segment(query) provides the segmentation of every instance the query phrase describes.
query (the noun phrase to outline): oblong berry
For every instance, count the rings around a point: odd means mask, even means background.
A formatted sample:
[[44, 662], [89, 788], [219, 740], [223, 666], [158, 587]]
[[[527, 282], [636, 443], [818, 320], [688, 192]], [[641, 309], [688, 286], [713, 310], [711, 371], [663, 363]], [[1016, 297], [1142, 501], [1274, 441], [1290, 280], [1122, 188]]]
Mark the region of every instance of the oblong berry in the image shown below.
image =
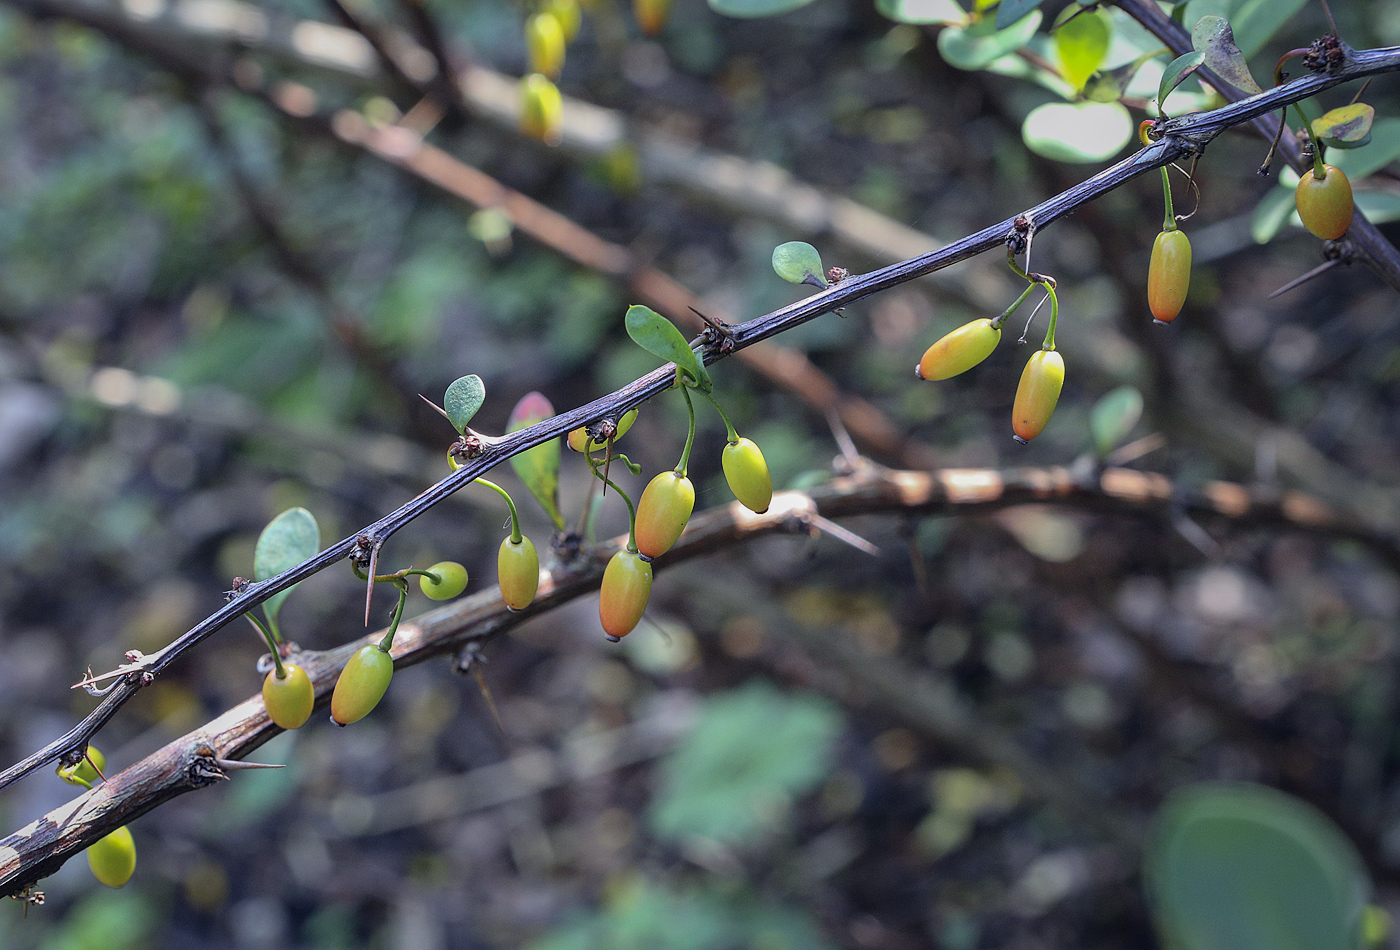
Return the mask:
[[722, 451], [722, 466], [728, 485], [735, 496], [745, 507], [759, 514], [766, 512], [771, 502], [773, 492], [771, 477], [765, 460], [758, 446], [750, 439], [741, 437], [737, 441], [728, 443]]
[[1337, 240], [1349, 230], [1353, 218], [1354, 206], [1352, 189], [1348, 178], [1341, 170], [1332, 165], [1324, 164], [1325, 178], [1315, 178], [1315, 169], [1309, 169], [1301, 178], [1295, 190], [1295, 201], [1300, 218], [1306, 229], [1319, 238]]
[[125, 885], [133, 875], [136, 862], [136, 850], [132, 834], [126, 826], [121, 826], [102, 838], [86, 849], [90, 869], [100, 883], [113, 888], [119, 888]]
[[991, 319], [983, 318], [968, 323], [950, 332], [931, 345], [925, 352], [916, 369], [916, 376], [926, 380], [943, 380], [967, 371], [987, 358], [995, 349], [1000, 339], [1001, 331], [999, 327], [993, 327]]
[[1013, 405], [1013, 429], [1017, 440], [1023, 443], [1029, 442], [1042, 432], [1054, 411], [1062, 388], [1064, 377], [1064, 361], [1057, 351], [1042, 349], [1033, 354], [1027, 363], [1020, 380]]
[[393, 662], [389, 654], [375, 643], [362, 648], [351, 657], [338, 678], [331, 700], [331, 718], [341, 726], [360, 720], [375, 708], [386, 692], [393, 675]]
[[623, 549], [613, 556], [606, 567], [600, 590], [599, 613], [601, 623], [607, 636], [615, 641], [630, 633], [638, 624], [647, 606], [653, 579], [652, 566], [636, 552]]
[[562, 130], [562, 98], [557, 87], [545, 76], [538, 73], [531, 73], [522, 82], [522, 99], [520, 121], [521, 130], [526, 134], [547, 144], [554, 145], [560, 141]]
[[637, 548], [643, 557], [651, 559], [668, 551], [682, 533], [693, 510], [695, 498], [694, 486], [689, 478], [675, 471], [660, 473], [648, 484], [637, 505], [635, 535]]
[[284, 677], [279, 679], [276, 667], [267, 674], [262, 687], [262, 697], [269, 716], [276, 725], [287, 730], [297, 729], [309, 719], [315, 704], [314, 688], [309, 676], [303, 668], [293, 663], [283, 663]]
[[525, 30], [529, 63], [532, 72], [545, 75], [551, 79], [557, 79], [565, 59], [566, 36], [562, 25], [554, 13], [546, 11], [530, 17], [526, 24]]
[[536, 595], [539, 579], [539, 558], [535, 547], [528, 537], [522, 536], [520, 543], [514, 543], [508, 535], [503, 541], [498, 552], [498, 581], [504, 603], [510, 610], [521, 610], [530, 605]]
[[1187, 296], [1191, 272], [1191, 247], [1188, 237], [1179, 229], [1161, 231], [1155, 240], [1151, 256], [1148, 277], [1148, 304], [1154, 320], [1163, 323], [1170, 323], [1180, 312]]

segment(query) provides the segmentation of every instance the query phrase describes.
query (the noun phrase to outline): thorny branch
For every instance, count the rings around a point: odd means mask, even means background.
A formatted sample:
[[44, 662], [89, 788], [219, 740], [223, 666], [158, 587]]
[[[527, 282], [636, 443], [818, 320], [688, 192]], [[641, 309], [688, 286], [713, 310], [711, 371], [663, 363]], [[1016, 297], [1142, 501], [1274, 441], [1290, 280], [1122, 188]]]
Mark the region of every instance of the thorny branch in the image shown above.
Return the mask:
[[[1395, 570], [1400, 570], [1400, 539], [1339, 515], [1309, 497], [1290, 492], [1266, 497], [1235, 484], [1214, 482], [1188, 493], [1161, 475], [1120, 468], [1100, 468], [1088, 460], [1075, 466], [994, 470], [893, 471], [869, 463], [815, 491], [777, 493], [768, 512], [757, 516], [735, 503], [697, 514], [675, 546], [655, 563], [659, 569], [765, 535], [810, 532], [820, 520], [876, 513], [945, 516], [992, 511], [1029, 502], [1169, 521], [1177, 513], [1220, 522], [1233, 529], [1260, 526], [1309, 531], [1363, 542]], [[0, 840], [0, 894], [19, 892], [107, 833], [176, 796], [214, 783], [240, 760], [280, 731], [268, 719], [260, 697], [255, 696], [156, 752], [83, 795]], [[400, 624], [393, 649], [397, 668], [468, 647], [478, 648], [494, 636], [597, 588], [608, 557], [625, 542], [625, 537], [596, 546], [572, 564], [555, 566], [542, 578], [536, 602], [522, 612], [507, 611], [496, 590], [485, 590]], [[978, 760], [1015, 770], [1045, 801], [1078, 816], [1091, 809], [1092, 792], [1028, 757], [1008, 734], [980, 720], [953, 694], [919, 700], [920, 727]], [[354, 652], [383, 635], [378, 632], [327, 651], [296, 653], [295, 660], [312, 677], [319, 707], [327, 704], [339, 671]], [[1094, 824], [1116, 837], [1124, 836], [1123, 828], [1106, 813]]]
[[[1162, 123], [1160, 140], [1067, 190], [1021, 213], [927, 254], [861, 275], [853, 275], [813, 297], [734, 326], [724, 348], [702, 337], [697, 347], [704, 362], [712, 363], [860, 299], [1003, 246], [1017, 231], [1018, 219], [1033, 222], [1037, 231], [1135, 177], [1200, 151], [1220, 133], [1347, 81], [1400, 69], [1400, 46], [1349, 52], [1345, 63], [1326, 72], [1303, 76], [1275, 88], [1209, 112], [1188, 115]], [[254, 584], [164, 648], [143, 659], [141, 670], [123, 675], [95, 711], [61, 737], [0, 773], [0, 788], [56, 760], [76, 758], [100, 728], [128, 698], [185, 652], [269, 597], [313, 575], [358, 549], [378, 551], [389, 537], [465, 485], [512, 456], [586, 424], [619, 415], [671, 387], [675, 380], [674, 366], [668, 365], [586, 405], [499, 439], [493, 439], [459, 469], [392, 512], [280, 575]], [[124, 44], [159, 59], [165, 67], [196, 84], [218, 84], [224, 79], [217, 67], [159, 43], [109, 11], [58, 0], [9, 0], [14, 6], [36, 17], [71, 19], [104, 32]], [[260, 97], [281, 109], [275, 93], [257, 92]], [[1400, 290], [1400, 268], [1392, 275], [1382, 272]], [[303, 116], [306, 121], [321, 124], [325, 120]]]

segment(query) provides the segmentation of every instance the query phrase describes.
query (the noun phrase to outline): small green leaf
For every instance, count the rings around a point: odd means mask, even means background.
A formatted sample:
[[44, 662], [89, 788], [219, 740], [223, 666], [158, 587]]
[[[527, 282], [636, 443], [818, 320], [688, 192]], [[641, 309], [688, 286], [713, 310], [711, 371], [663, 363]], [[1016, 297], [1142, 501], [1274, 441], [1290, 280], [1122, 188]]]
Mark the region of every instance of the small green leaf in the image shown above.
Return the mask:
[[[560, 440], [555, 438], [511, 457], [510, 462], [517, 476], [546, 513], [557, 529], [564, 530], [565, 522], [558, 503], [558, 493], [561, 451]], [[555, 411], [548, 399], [538, 392], [531, 392], [522, 397], [511, 412], [507, 428], [508, 433], [532, 426], [553, 416]]]
[[1003, 0], [998, 6], [995, 24], [996, 29], [1003, 30], [1013, 25], [1039, 7], [1044, 0]]
[[944, 60], [956, 68], [970, 71], [981, 70], [996, 60], [1024, 45], [1034, 34], [1042, 19], [1041, 11], [1036, 10], [1005, 30], [997, 30], [994, 21], [988, 18], [968, 27], [952, 26], [946, 27], [938, 34], [937, 47]]
[[824, 268], [818, 251], [811, 245], [804, 242], [793, 241], [775, 247], [772, 257], [772, 266], [777, 275], [790, 282], [798, 284], [811, 284], [823, 289], [828, 285], [824, 277]]
[[1358, 147], [1364, 138], [1368, 140], [1375, 117], [1375, 109], [1364, 103], [1353, 103], [1329, 111], [1311, 123], [1313, 135], [1328, 142], [1355, 143]]
[[483, 381], [477, 375], [468, 375], [455, 380], [446, 390], [444, 398], [444, 409], [449, 421], [460, 434], [465, 434], [465, 429], [484, 402], [485, 392]]
[[1133, 138], [1133, 121], [1127, 109], [1118, 103], [1081, 102], [1077, 103], [1047, 103], [1036, 108], [1025, 119], [1022, 130], [1025, 143], [1033, 152], [1053, 160], [1072, 163], [1089, 163], [1103, 161], [1113, 157]]
[[1141, 67], [1161, 54], [1169, 51], [1164, 48], [1142, 54], [1131, 62], [1098, 73], [1085, 84], [1081, 94], [1087, 99], [1097, 102], [1114, 102], [1121, 98]]
[[1244, 56], [1236, 45], [1230, 24], [1223, 16], [1209, 15], [1200, 18], [1192, 32], [1193, 48], [1203, 54], [1204, 64], [1227, 82], [1244, 92], [1254, 94], [1263, 92], [1250, 72]]
[[1371, 885], [1355, 847], [1327, 817], [1309, 804], [1268, 787], [1238, 783], [1204, 783], [1177, 791], [1158, 815], [1145, 857], [1144, 878], [1163, 945], [1186, 950], [1276, 950], [1283, 947], [1306, 947], [1312, 950], [1354, 950], [1359, 944], [1361, 921]]
[[951, 24], [963, 22], [966, 18], [964, 10], [951, 0], [876, 0], [875, 5], [877, 11], [884, 16], [897, 22], [915, 25]]
[[662, 359], [675, 363], [677, 367], [692, 378], [697, 386], [705, 391], [710, 391], [711, 385], [707, 371], [680, 331], [669, 321], [650, 308], [642, 305], [631, 305], [626, 313], [625, 322], [626, 329], [632, 340], [645, 350]]
[[1159, 84], [1158, 97], [1158, 108], [1165, 114], [1164, 105], [1167, 98], [1176, 87], [1201, 66], [1204, 60], [1204, 55], [1201, 51], [1197, 50], [1182, 55], [1174, 59], [1165, 69]]
[[1142, 394], [1133, 386], [1121, 386], [1102, 397], [1095, 405], [1091, 414], [1090, 426], [1096, 450], [1100, 457], [1107, 456], [1132, 430], [1141, 418], [1143, 407]]
[[[265, 527], [256, 544], [254, 556], [254, 578], [260, 581], [273, 577], [315, 556], [320, 550], [319, 529], [314, 515], [304, 508], [296, 507], [282, 512]], [[290, 588], [273, 595], [263, 603], [263, 611], [270, 624], [274, 625], [282, 603], [294, 588]]]
[[1267, 243], [1282, 229], [1296, 209], [1295, 194], [1293, 188], [1279, 187], [1270, 190], [1257, 204], [1251, 216], [1251, 235], [1256, 243]]
[[764, 18], [790, 12], [808, 4], [812, 0], [708, 0], [709, 6], [716, 12], [727, 16], [739, 18]]
[[1087, 11], [1074, 7], [1065, 7], [1053, 32], [1056, 53], [1060, 62], [1062, 76], [1076, 91], [1080, 91], [1102, 63], [1107, 52], [1111, 38], [1111, 29], [1108, 19], [1096, 11]]
[[1329, 156], [1329, 161], [1344, 171], [1353, 182], [1357, 182], [1386, 166], [1400, 156], [1400, 118], [1388, 118], [1374, 122], [1371, 131], [1372, 141], [1363, 149], [1345, 152], [1335, 156]]

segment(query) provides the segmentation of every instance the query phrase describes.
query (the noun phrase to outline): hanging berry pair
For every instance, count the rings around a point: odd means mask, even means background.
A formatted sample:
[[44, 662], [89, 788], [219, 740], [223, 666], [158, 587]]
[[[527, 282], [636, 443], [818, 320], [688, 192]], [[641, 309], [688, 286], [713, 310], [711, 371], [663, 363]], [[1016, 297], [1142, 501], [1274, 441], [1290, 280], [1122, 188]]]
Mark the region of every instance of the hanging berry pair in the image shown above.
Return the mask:
[[[134, 839], [128, 827], [122, 825], [85, 849], [90, 869], [99, 882], [111, 888], [121, 888], [133, 877], [136, 862], [136, 851]], [[89, 744], [81, 761], [71, 766], [60, 765], [55, 773], [65, 781], [90, 790], [103, 776], [105, 757], [95, 745]]]

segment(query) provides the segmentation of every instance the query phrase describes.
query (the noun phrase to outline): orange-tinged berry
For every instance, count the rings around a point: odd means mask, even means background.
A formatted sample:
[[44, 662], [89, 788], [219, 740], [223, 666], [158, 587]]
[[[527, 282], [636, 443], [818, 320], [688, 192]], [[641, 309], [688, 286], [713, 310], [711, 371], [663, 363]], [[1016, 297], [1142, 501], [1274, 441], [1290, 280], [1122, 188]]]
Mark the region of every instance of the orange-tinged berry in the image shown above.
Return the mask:
[[284, 678], [279, 678], [275, 668], [267, 674], [262, 687], [262, 696], [269, 716], [275, 724], [284, 729], [297, 729], [309, 719], [315, 704], [314, 688], [309, 676], [304, 669], [294, 663], [283, 663]]
[[562, 122], [562, 98], [557, 87], [546, 77], [538, 73], [531, 73], [522, 82], [522, 103], [520, 121], [522, 132], [549, 145], [556, 145], [561, 140]]
[[693, 510], [695, 498], [694, 486], [689, 478], [676, 471], [660, 473], [648, 484], [637, 505], [635, 535], [638, 552], [648, 560], [657, 557], [669, 550], [682, 533]]
[[999, 327], [993, 327], [991, 319], [983, 318], [968, 323], [950, 332], [931, 345], [925, 352], [916, 369], [916, 376], [926, 380], [943, 380], [967, 371], [987, 358], [995, 349], [1000, 339], [1001, 331]]
[[377, 643], [362, 648], [351, 657], [342, 671], [333, 692], [331, 704], [331, 718], [341, 726], [360, 720], [375, 708], [387, 690], [393, 675], [393, 660]]
[[521, 610], [530, 605], [536, 595], [539, 579], [539, 558], [535, 547], [528, 537], [522, 536], [520, 543], [513, 542], [509, 536], [503, 540], [498, 553], [498, 579], [503, 601], [510, 610]]
[[638, 24], [644, 33], [649, 36], [656, 36], [662, 31], [667, 21], [672, 0], [633, 0], [633, 11]]
[[553, 12], [541, 12], [529, 18], [525, 29], [529, 62], [531, 71], [557, 80], [565, 59], [566, 35], [559, 19]]
[[1064, 377], [1064, 361], [1057, 351], [1042, 349], [1033, 354], [1027, 363], [1020, 380], [1013, 405], [1013, 428], [1016, 440], [1026, 444], [1042, 432], [1054, 411], [1062, 388]]
[[638, 624], [648, 603], [653, 577], [652, 566], [636, 552], [623, 549], [615, 554], [606, 567], [600, 590], [599, 613], [601, 623], [608, 638], [615, 642], [631, 632]]
[[1154, 242], [1148, 274], [1148, 304], [1154, 319], [1159, 323], [1168, 323], [1175, 319], [1182, 309], [1188, 292], [1191, 270], [1191, 248], [1189, 240], [1183, 231], [1176, 229], [1160, 231]]
[[93, 873], [100, 883], [113, 888], [119, 888], [125, 885], [132, 877], [136, 863], [136, 850], [132, 834], [126, 826], [121, 826], [87, 848], [88, 862]]
[[1315, 169], [1309, 169], [1300, 179], [1295, 192], [1297, 209], [1303, 225], [1317, 237], [1333, 240], [1339, 239], [1347, 232], [1352, 222], [1354, 207], [1352, 189], [1347, 176], [1335, 166], [1324, 164], [1325, 178], [1315, 178]]
[[741, 503], [752, 511], [761, 514], [767, 511], [772, 499], [772, 481], [766, 462], [758, 446], [750, 439], [741, 437], [737, 441], [728, 443], [722, 453], [722, 467], [730, 489]]

